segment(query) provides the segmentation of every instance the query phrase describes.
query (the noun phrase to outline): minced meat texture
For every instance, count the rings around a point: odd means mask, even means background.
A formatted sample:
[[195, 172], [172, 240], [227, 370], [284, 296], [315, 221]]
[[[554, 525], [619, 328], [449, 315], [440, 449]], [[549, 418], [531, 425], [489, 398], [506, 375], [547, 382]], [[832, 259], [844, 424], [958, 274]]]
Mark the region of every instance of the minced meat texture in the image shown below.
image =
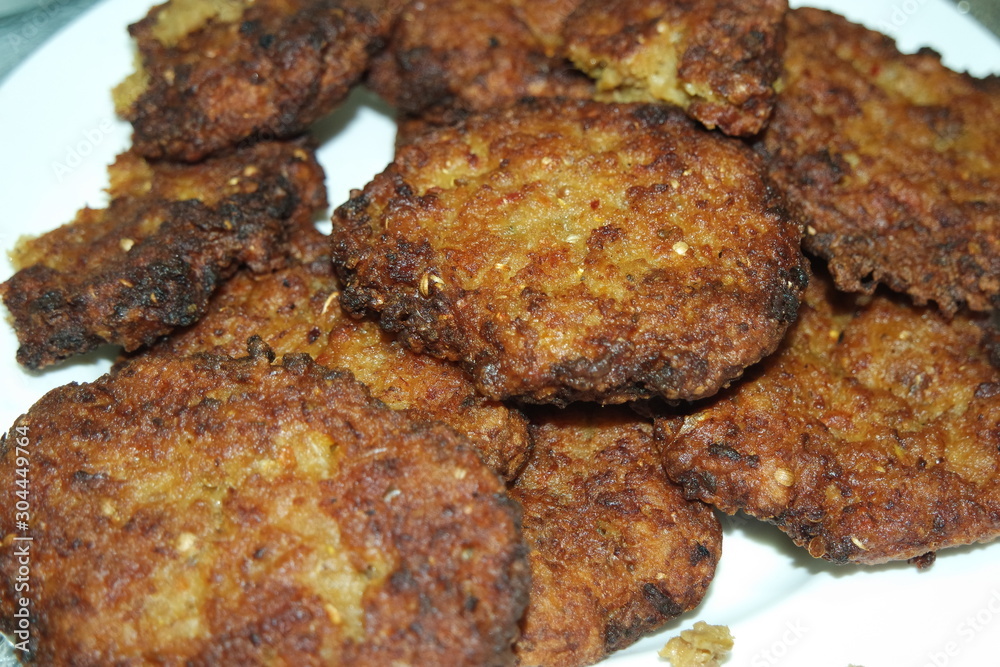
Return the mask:
[[914, 306], [904, 297], [880, 291], [871, 297], [836, 293], [829, 277], [819, 272], [807, 290], [800, 317], [777, 353], [749, 371], [742, 383], [657, 424], [666, 470], [689, 494], [732, 514], [738, 510], [775, 524], [812, 555], [836, 562], [872, 564], [921, 557], [942, 548], [994, 539], [1000, 532], [1000, 371], [990, 363], [979, 318], [962, 313], [949, 320], [935, 308]]
[[566, 22], [563, 35], [567, 54], [578, 67], [596, 79], [598, 99], [626, 102], [668, 102], [685, 108], [688, 114], [708, 127], [736, 136], [753, 136], [766, 126], [774, 107], [784, 45], [784, 17], [788, 9], [787, 0], [584, 0]]
[[475, 0], [425, 0], [409, 4], [396, 22], [387, 49], [375, 58], [366, 84], [404, 114], [442, 118], [454, 111], [480, 112], [509, 105], [526, 96], [590, 98], [593, 88], [590, 80], [557, 54], [550, 24], [558, 24], [566, 10], [561, 2], [510, 3]]
[[265, 275], [243, 270], [221, 287], [209, 304], [204, 317], [198, 323], [165, 339], [151, 350], [152, 354], [172, 356], [205, 352], [238, 355], [251, 336], [258, 335], [279, 354], [307, 353], [323, 366], [350, 370], [375, 396], [393, 408], [408, 411], [415, 420], [440, 420], [466, 435], [488, 465], [504, 478], [512, 478], [523, 466], [531, 449], [526, 420], [518, 410], [479, 395], [462, 369], [448, 361], [410, 351], [378, 326], [376, 321], [351, 319], [339, 306], [339, 285], [329, 259], [328, 238], [313, 230], [297, 237], [297, 261], [291, 266]]
[[196, 161], [224, 148], [265, 139], [286, 138], [300, 133], [342, 101], [367, 68], [372, 53], [380, 49], [402, 0], [173, 0], [154, 7], [146, 17], [129, 28], [138, 48], [137, 71], [115, 90], [116, 109], [132, 125], [134, 150], [145, 157]]
[[919, 303], [933, 302], [951, 314], [963, 305], [983, 312], [1000, 306], [1000, 128], [993, 120], [1000, 116], [1000, 77], [979, 79], [944, 68], [937, 54], [927, 49], [911, 55], [901, 54], [891, 39], [829, 12], [804, 8], [789, 12], [783, 91], [770, 126], [759, 143], [774, 179], [785, 191], [796, 214], [808, 224], [804, 247], [826, 259], [840, 289], [870, 293], [878, 283], [911, 295]]
[[[305, 355], [290, 355], [273, 365], [273, 352], [255, 338], [248, 357], [144, 358], [94, 382], [54, 389], [18, 420], [0, 446], [0, 471], [13, 480], [20, 446], [26, 441], [31, 463], [31, 632], [29, 661], [35, 664], [343, 665], [442, 664], [475, 666], [512, 664], [511, 647], [526, 600], [528, 574], [517, 511], [500, 481], [479, 459], [465, 439], [443, 425], [419, 424], [377, 402], [348, 374], [319, 367]], [[16, 601], [17, 558], [12, 547], [0, 551], [0, 607], [4, 631], [10, 632]], [[18, 533], [11, 513], [0, 520], [0, 533], [9, 545]], [[0, 499], [15, 506], [17, 485], [0, 486]]]
[[345, 282], [341, 301], [350, 312], [375, 314], [412, 349], [462, 362], [485, 396], [561, 404], [578, 399], [614, 403], [656, 395], [678, 400], [709, 396], [776, 347], [797, 309], [807, 269], [799, 247], [801, 229], [786, 214], [755, 156], [740, 142], [703, 131], [678, 111], [655, 105], [614, 105], [591, 102], [563, 103], [544, 99], [473, 117], [450, 128], [424, 133], [399, 149], [394, 163], [334, 213], [333, 257]]
[[531, 418], [535, 449], [523, 473], [510, 488], [510, 495], [523, 506], [523, 527], [532, 575], [530, 601], [515, 648], [519, 663], [526, 666], [571, 667], [593, 664], [613, 652], [625, 648], [700, 603], [714, 574], [721, 550], [722, 530], [709, 506], [685, 499], [681, 488], [666, 479], [654, 441], [652, 424], [624, 407], [588, 408], [575, 406], [563, 411], [534, 409]]

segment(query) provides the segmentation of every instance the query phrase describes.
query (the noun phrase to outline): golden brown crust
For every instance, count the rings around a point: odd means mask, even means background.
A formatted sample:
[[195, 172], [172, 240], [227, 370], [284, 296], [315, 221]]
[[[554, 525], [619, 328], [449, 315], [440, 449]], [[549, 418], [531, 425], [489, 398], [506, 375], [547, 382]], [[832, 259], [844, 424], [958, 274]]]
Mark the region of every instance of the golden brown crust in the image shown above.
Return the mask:
[[526, 420], [519, 411], [480, 396], [461, 368], [450, 362], [409, 351], [372, 321], [352, 319], [343, 312], [337, 299], [339, 287], [328, 255], [328, 239], [317, 232], [300, 237], [300, 264], [269, 274], [259, 276], [243, 270], [224, 285], [213, 298], [199, 323], [165, 340], [151, 351], [155, 354], [182, 356], [199, 352], [239, 355], [251, 336], [258, 335], [280, 355], [304, 352], [326, 367], [349, 369], [375, 396], [395, 409], [407, 411], [415, 420], [440, 420], [467, 436], [489, 467], [506, 478], [513, 478], [523, 466], [531, 450]]
[[766, 125], [775, 104], [775, 84], [780, 74], [787, 0], [584, 0], [566, 22], [564, 33], [566, 52], [577, 66], [595, 77], [600, 99], [649, 102], [664, 101], [683, 106], [691, 116], [707, 126], [738, 137], [757, 134]]
[[563, 53], [563, 27], [567, 19], [580, 4], [582, 0], [509, 0], [509, 4], [513, 7], [519, 18], [529, 29], [550, 55], [556, 55]]
[[461, 361], [485, 396], [554, 403], [585, 399], [613, 403], [658, 394], [674, 399], [709, 396], [775, 347], [796, 310], [805, 277], [798, 227], [789, 221], [753, 155], [741, 143], [701, 131], [678, 112], [659, 106], [627, 106], [538, 100], [504, 111], [473, 117], [457, 126], [423, 135], [399, 151], [393, 164], [334, 214], [334, 258], [345, 281], [342, 302], [349, 311], [374, 313], [412, 349]]
[[314, 213], [326, 203], [324, 176], [308, 140], [262, 143], [194, 165], [147, 162], [133, 152], [122, 154], [109, 169], [111, 202], [105, 210], [83, 209], [71, 223], [35, 239], [23, 241], [13, 255], [17, 273], [0, 287], [19, 339], [18, 362], [30, 368], [40, 368], [109, 342], [133, 351], [178, 327], [189, 325], [202, 315], [213, 291], [243, 264], [256, 271], [271, 270], [282, 264], [289, 237], [296, 229], [312, 227]]
[[412, 142], [421, 135], [432, 130], [439, 129], [456, 123], [468, 117], [468, 113], [456, 111], [452, 111], [447, 114], [422, 114], [418, 115], [400, 114], [396, 119], [396, 128], [395, 145], [397, 150], [402, 146]]
[[652, 436], [652, 425], [624, 408], [578, 408], [561, 411], [535, 412], [532, 417], [532, 432], [537, 444], [531, 460], [509, 492], [523, 507], [523, 528], [533, 576], [530, 601], [515, 650], [520, 664], [565, 667], [592, 664], [662, 626], [669, 620], [699, 604], [713, 576], [721, 549], [721, 529], [712, 511], [702, 503], [685, 500], [682, 491], [665, 477]]
[[889, 38], [830, 13], [812, 9], [798, 9], [789, 13], [784, 88], [773, 120], [761, 144], [773, 176], [810, 228], [804, 245], [827, 260], [841, 290], [871, 292], [878, 283], [909, 293], [919, 304], [933, 301], [950, 314], [963, 304], [978, 311], [1000, 307], [1000, 230], [1000, 132], [996, 123], [984, 121], [1000, 116], [1000, 78], [977, 79], [947, 70], [933, 51], [903, 56]]
[[[328, 371], [299, 354], [272, 366], [273, 354], [257, 340], [248, 357], [145, 358], [91, 384], [66, 386], [49, 393], [21, 418], [0, 447], [0, 470], [14, 480], [19, 434], [28, 441], [31, 489], [31, 657], [36, 664], [349, 665], [426, 664], [509, 665], [517, 620], [523, 610], [528, 579], [517, 514], [502, 485], [457, 434], [441, 425], [418, 425], [375, 401], [347, 374]], [[15, 527], [12, 515], [0, 519], [0, 609], [8, 632], [15, 607]], [[4, 484], [0, 496], [13, 507], [16, 486]]]
[[[528, 18], [523, 8], [504, 2], [483, 2], [479, 0], [424, 0], [412, 3], [403, 11], [395, 26], [387, 49], [375, 58], [367, 80], [369, 87], [405, 114], [440, 115], [451, 109], [483, 111], [509, 105], [526, 96], [555, 96], [587, 98], [593, 93], [589, 80], [552, 52], [523, 19]], [[542, 3], [532, 9], [532, 20], [539, 30], [545, 30], [544, 16], [549, 5], [558, 16], [560, 3]]]
[[[194, 11], [176, 0], [154, 7], [148, 16], [129, 28], [138, 45], [143, 86], [136, 100], [126, 99], [124, 91], [118, 95], [121, 114], [134, 125], [134, 150], [147, 157], [196, 161], [215, 151], [244, 142], [293, 136], [335, 107], [364, 73], [372, 50], [380, 47], [400, 2], [389, 0], [257, 0], [239, 12], [223, 12], [191, 30], [165, 42], [157, 27], [171, 13]], [[229, 0], [230, 5], [238, 6], [243, 0]]]
[[776, 524], [812, 555], [836, 562], [876, 563], [913, 558], [950, 546], [993, 539], [1000, 534], [1000, 375], [981, 346], [982, 331], [975, 318], [960, 313], [949, 323], [935, 308], [911, 306], [904, 298], [879, 292], [873, 297], [834, 294], [830, 278], [816, 275], [806, 293], [800, 317], [778, 352], [750, 371], [743, 382], [680, 417], [658, 421], [666, 470], [688, 493], [731, 513], [739, 510]]

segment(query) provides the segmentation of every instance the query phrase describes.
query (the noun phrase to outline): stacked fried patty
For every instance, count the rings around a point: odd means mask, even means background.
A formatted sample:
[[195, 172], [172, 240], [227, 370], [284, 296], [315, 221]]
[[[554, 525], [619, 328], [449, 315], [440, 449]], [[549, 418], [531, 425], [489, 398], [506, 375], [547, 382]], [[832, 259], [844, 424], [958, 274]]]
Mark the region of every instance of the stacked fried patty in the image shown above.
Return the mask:
[[242, 266], [262, 273], [284, 264], [291, 236], [312, 226], [314, 213], [327, 202], [322, 169], [315, 160], [312, 142], [300, 139], [284, 142], [265, 142], [238, 149], [194, 165], [146, 161], [132, 150], [121, 155], [110, 168], [110, 202], [106, 209], [82, 209], [74, 221], [40, 237], [21, 241], [12, 256], [17, 272], [0, 287], [0, 294], [11, 314], [19, 340], [18, 361], [31, 369], [41, 368], [109, 342], [131, 350], [148, 345], [174, 329], [197, 321], [204, 313], [212, 293]]
[[539, 99], [470, 118], [452, 127], [426, 133], [399, 149], [395, 162], [334, 214], [333, 258], [344, 281], [343, 304], [350, 312], [375, 315], [411, 349], [462, 362], [485, 396], [561, 404], [578, 399], [612, 403], [653, 396], [692, 399], [710, 395], [774, 349], [795, 314], [807, 274], [799, 247], [800, 227], [789, 218], [757, 159], [743, 144], [703, 131], [678, 111], [655, 105], [620, 105]]
[[[349, 375], [320, 367], [304, 355], [290, 355], [276, 365], [273, 352], [255, 337], [246, 357], [145, 358], [91, 383], [60, 388], [48, 393], [11, 431], [30, 433], [34, 516], [31, 596], [35, 621], [30, 657], [39, 664], [99, 664], [146, 663], [364, 665], [417, 664], [509, 665], [511, 646], [526, 599], [528, 571], [519, 531], [519, 514], [497, 479], [460, 435], [441, 425], [416, 423], [376, 401]], [[16, 603], [13, 550], [0, 552], [0, 603], [8, 632]], [[13, 437], [4, 441], [0, 468], [13, 480], [16, 461]], [[0, 497], [14, 505], [16, 489], [4, 484]], [[14, 533], [13, 522], [4, 518], [3, 535]]]
[[991, 363], [983, 343], [983, 318], [958, 314], [952, 320], [932, 308], [914, 306], [903, 297], [880, 292], [873, 297], [836, 293], [830, 277], [818, 273], [807, 291], [799, 319], [777, 353], [758, 366], [744, 382], [676, 416], [661, 418], [658, 431], [667, 472], [693, 497], [700, 498], [729, 513], [740, 511], [776, 524], [814, 557], [869, 564], [919, 557], [945, 547], [995, 539], [1000, 533], [1000, 370]]
[[[930, 51], [903, 56], [889, 39], [825, 11], [787, 8], [785, 1], [583, 0], [169, 0], [130, 28], [138, 48], [137, 71], [114, 92], [119, 113], [133, 124], [133, 146], [110, 167], [110, 204], [14, 249], [17, 273], [0, 288], [22, 345], [17, 360], [34, 370], [112, 342], [127, 352], [107, 377], [54, 390], [19, 419], [0, 446], [0, 469], [15, 480], [21, 440], [32, 448], [32, 660], [36, 663], [587, 665], [631, 644], [701, 603], [721, 555], [721, 530], [710, 506], [772, 522], [816, 558], [867, 565], [908, 558], [928, 567], [940, 548], [994, 539], [1000, 532], [1000, 394], [998, 302], [997, 82], [948, 71]], [[337, 206], [330, 237], [313, 227], [326, 198], [308, 127], [338, 105], [361, 81], [399, 113], [396, 155], [387, 168]], [[0, 552], [0, 625], [11, 631], [19, 599], [16, 556]], [[6, 545], [25, 535], [9, 517], [0, 519]], [[19, 486], [3, 484], [0, 499], [15, 506]]]

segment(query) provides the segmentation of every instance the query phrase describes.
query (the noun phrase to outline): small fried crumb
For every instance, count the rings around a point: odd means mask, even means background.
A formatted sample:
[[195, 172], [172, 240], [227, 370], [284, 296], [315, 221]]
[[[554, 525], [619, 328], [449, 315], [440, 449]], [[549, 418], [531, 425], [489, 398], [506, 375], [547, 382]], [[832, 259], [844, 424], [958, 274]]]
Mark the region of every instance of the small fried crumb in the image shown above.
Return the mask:
[[669, 661], [673, 667], [717, 667], [726, 659], [734, 644], [733, 638], [727, 626], [719, 625], [710, 625], [702, 621], [697, 621], [692, 629], [681, 631], [680, 635], [669, 640], [659, 653], [660, 657]]
[[783, 468], [777, 468], [774, 473], [774, 478], [777, 483], [785, 487], [792, 487], [795, 483], [795, 477], [793, 472]]

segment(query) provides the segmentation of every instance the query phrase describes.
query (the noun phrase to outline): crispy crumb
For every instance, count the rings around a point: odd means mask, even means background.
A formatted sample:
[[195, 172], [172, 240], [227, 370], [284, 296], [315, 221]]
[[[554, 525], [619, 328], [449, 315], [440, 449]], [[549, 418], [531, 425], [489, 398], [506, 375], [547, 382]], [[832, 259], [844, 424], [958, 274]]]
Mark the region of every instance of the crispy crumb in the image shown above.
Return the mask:
[[697, 621], [692, 629], [682, 631], [679, 636], [672, 638], [659, 653], [660, 657], [669, 661], [673, 667], [718, 667], [726, 659], [734, 644], [733, 638], [727, 626], [719, 625], [710, 625], [703, 621]]
[[774, 473], [774, 479], [779, 484], [786, 487], [790, 487], [794, 485], [795, 481], [794, 473], [784, 468], [777, 468]]

